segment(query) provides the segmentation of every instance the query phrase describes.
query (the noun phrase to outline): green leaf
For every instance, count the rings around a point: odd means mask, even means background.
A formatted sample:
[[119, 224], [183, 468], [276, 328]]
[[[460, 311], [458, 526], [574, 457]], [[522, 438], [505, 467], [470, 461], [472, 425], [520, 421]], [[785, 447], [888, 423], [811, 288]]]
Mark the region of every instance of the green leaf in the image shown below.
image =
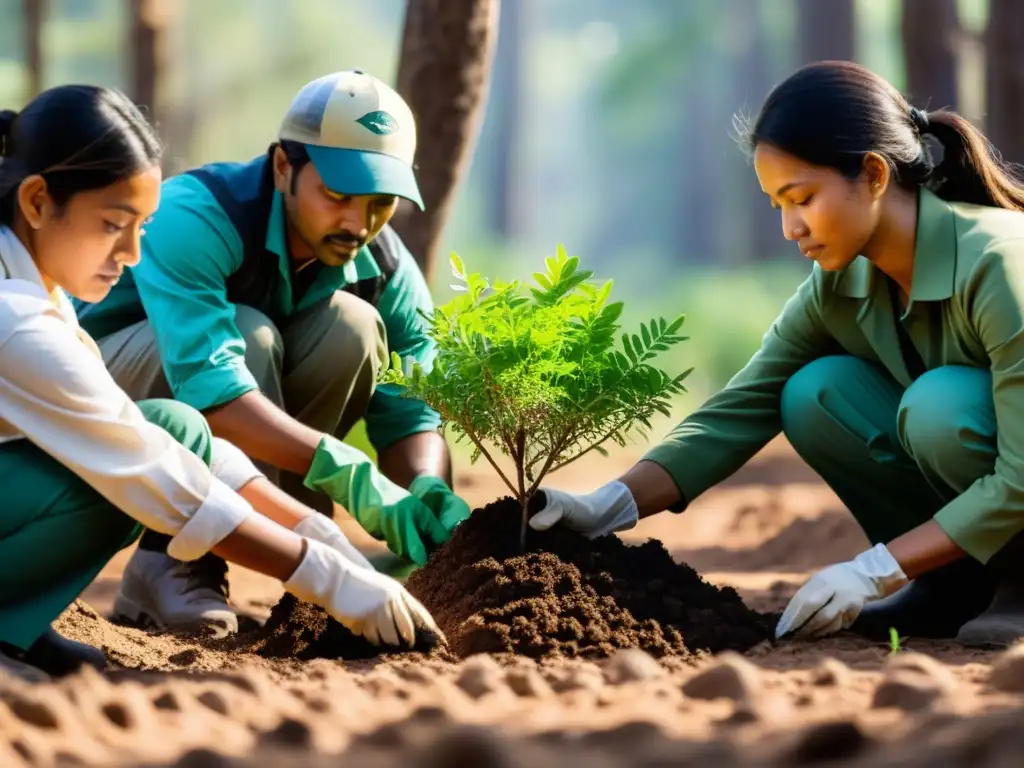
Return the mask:
[[636, 363], [638, 359], [636, 352], [632, 348], [630, 344], [630, 339], [628, 334], [623, 334], [622, 339], [625, 350], [632, 363]]
[[453, 274], [456, 278], [465, 279], [465, 267], [461, 258], [453, 251], [450, 256], [450, 263]]
[[559, 244], [555, 256], [544, 259], [545, 269], [534, 273], [529, 283], [509, 282], [467, 272], [457, 253], [450, 257], [456, 295], [430, 312], [419, 312], [428, 336], [437, 344], [437, 355], [428, 369], [402, 360], [389, 354], [390, 365], [380, 373], [379, 381], [402, 385], [401, 396], [420, 398], [442, 415], [442, 429], [472, 443], [476, 459], [483, 454], [483, 445], [494, 460], [510, 453], [518, 435], [523, 435], [528, 454], [513, 461], [510, 486], [519, 472], [541, 483], [543, 466], [562, 466], [590, 450], [606, 455], [600, 443], [607, 439], [623, 447], [637, 433], [646, 439], [651, 416], [670, 410], [670, 397], [682, 390], [683, 375], [669, 374], [656, 367], [652, 359], [683, 339], [678, 319], [672, 326], [663, 317], [649, 320], [634, 330], [619, 328], [624, 303], [612, 300], [612, 282], [592, 282], [593, 273]]

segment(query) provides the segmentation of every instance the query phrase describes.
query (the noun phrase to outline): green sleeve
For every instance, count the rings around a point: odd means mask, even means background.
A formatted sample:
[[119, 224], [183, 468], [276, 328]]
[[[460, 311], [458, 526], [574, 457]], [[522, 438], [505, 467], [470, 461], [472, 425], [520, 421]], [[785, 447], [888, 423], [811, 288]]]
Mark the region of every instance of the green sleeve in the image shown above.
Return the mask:
[[174, 397], [202, 411], [235, 399], [259, 386], [245, 364], [245, 345], [234, 319], [234, 306], [227, 301], [225, 280], [242, 262], [242, 242], [220, 205], [199, 181], [185, 176], [172, 179], [165, 187], [160, 208], [146, 228], [141, 261], [133, 270], [133, 278], [156, 339], [166, 377]]
[[809, 362], [838, 349], [838, 345], [823, 324], [820, 310], [821, 274], [816, 266], [815, 271], [788, 301], [764, 337], [760, 348], [743, 368], [731, 379], [723, 390], [710, 398], [696, 411], [675, 427], [665, 439], [646, 454], [643, 459], [658, 464], [672, 476], [682, 495], [682, 502], [672, 511], [679, 511], [709, 488], [730, 476], [781, 431], [780, 401], [783, 388], [790, 377]]
[[[386, 328], [389, 352], [397, 352], [402, 359], [411, 358], [429, 370], [436, 354], [436, 345], [429, 336], [427, 321], [420, 313], [433, 314], [433, 304], [427, 284], [421, 272], [405, 246], [401, 244], [397, 269], [378, 303], [378, 308]], [[439, 415], [420, 399], [402, 396], [403, 388], [396, 385], [379, 385], [371, 399], [365, 416], [368, 438], [378, 451], [410, 435], [427, 431], [436, 431], [441, 424]]]
[[975, 559], [985, 563], [1017, 533], [1024, 529], [1024, 258], [1024, 239], [1002, 243], [981, 256], [972, 271], [958, 300], [971, 329], [983, 343], [990, 360], [993, 400], [997, 426], [997, 455], [993, 473], [980, 478], [936, 513], [934, 518], [955, 543]]

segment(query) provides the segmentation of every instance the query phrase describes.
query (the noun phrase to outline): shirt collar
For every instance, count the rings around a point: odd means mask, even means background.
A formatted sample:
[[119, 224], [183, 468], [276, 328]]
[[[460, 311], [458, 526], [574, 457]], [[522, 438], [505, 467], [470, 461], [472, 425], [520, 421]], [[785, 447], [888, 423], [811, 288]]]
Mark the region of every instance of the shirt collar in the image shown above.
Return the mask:
[[[910, 297], [911, 303], [918, 301], [940, 301], [950, 298], [954, 294], [957, 247], [955, 214], [951, 205], [928, 190], [921, 188], [919, 198], [913, 277]], [[843, 271], [837, 282], [837, 292], [845, 296], [856, 298], [867, 298], [872, 292], [876, 268], [867, 258], [860, 256]]]
[[[290, 271], [287, 267], [289, 258], [285, 233], [285, 211], [281, 193], [277, 189], [273, 193], [265, 243], [265, 248], [279, 257], [283, 274], [290, 275]], [[364, 246], [354, 258], [342, 266], [325, 268], [333, 275], [340, 271], [342, 279], [341, 285], [352, 284], [364, 279], [377, 277], [382, 274], [378, 265], [368, 248]]]
[[77, 315], [71, 302], [63, 291], [59, 287], [50, 294], [47, 290], [40, 272], [28, 250], [11, 228], [0, 224], [0, 265], [5, 279], [25, 281], [39, 288], [42, 292], [59, 311], [65, 321], [74, 327], [78, 327]]

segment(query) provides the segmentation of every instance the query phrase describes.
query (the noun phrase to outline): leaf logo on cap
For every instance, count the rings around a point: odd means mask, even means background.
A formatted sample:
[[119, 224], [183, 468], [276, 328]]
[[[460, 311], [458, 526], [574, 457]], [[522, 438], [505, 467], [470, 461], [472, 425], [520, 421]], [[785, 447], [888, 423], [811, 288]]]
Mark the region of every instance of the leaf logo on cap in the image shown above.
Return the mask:
[[395, 119], [388, 112], [377, 110], [368, 113], [357, 119], [356, 121], [374, 133], [380, 135], [385, 135], [393, 133], [398, 130], [398, 125]]

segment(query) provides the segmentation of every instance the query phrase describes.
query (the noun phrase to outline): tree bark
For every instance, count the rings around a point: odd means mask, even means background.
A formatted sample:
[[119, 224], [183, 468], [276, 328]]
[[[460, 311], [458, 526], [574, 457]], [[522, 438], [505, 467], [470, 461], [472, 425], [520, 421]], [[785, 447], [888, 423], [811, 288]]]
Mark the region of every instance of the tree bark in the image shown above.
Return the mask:
[[[768, 94], [775, 79], [764, 23], [760, 8], [761, 0], [732, 0], [730, 7], [735, 23], [744, 25], [743, 29], [733, 34], [741, 35], [747, 44], [733, 63], [733, 90], [736, 95], [736, 103], [745, 105], [754, 116]], [[778, 214], [771, 208], [751, 166], [742, 183], [746, 192], [744, 224], [747, 230], [746, 259], [753, 261], [770, 259], [780, 251], [780, 236]]]
[[907, 96], [914, 105], [922, 109], [933, 110], [944, 108], [957, 109], [958, 97], [958, 69], [960, 30], [956, 0], [902, 0], [901, 34], [907, 75]]
[[489, 197], [489, 226], [498, 237], [507, 240], [513, 238], [522, 231], [521, 204], [518, 192], [518, 124], [521, 114], [524, 28], [523, 0], [511, 0], [501, 5], [498, 38], [491, 86], [492, 104], [489, 110], [489, 130], [492, 134], [487, 160], [492, 167], [493, 192]]
[[22, 0], [22, 11], [24, 27], [24, 50], [28, 75], [28, 81], [26, 85], [26, 104], [43, 90], [42, 28], [47, 10], [47, 0]]
[[404, 201], [392, 223], [429, 280], [432, 274], [441, 237], [449, 216], [456, 191], [464, 175], [477, 139], [490, 84], [491, 66], [496, 45], [500, 0], [408, 0], [396, 89], [405, 98], [417, 120], [417, 177], [424, 203], [424, 211]]
[[989, 19], [985, 42], [987, 78], [986, 133], [1005, 159], [1014, 163], [1024, 163], [1024, 50], [1020, 40], [1024, 27], [1024, 3], [1019, 0], [990, 0]]
[[801, 64], [824, 60], [853, 60], [855, 56], [854, 7], [854, 0], [798, 0], [797, 11]]
[[162, 34], [167, 24], [174, 0], [169, 3], [165, 0], [128, 0], [127, 48], [129, 52], [128, 93], [135, 103], [141, 107], [151, 122], [156, 126], [159, 119], [159, 84], [161, 74], [165, 67], [166, 50], [162, 42]]

